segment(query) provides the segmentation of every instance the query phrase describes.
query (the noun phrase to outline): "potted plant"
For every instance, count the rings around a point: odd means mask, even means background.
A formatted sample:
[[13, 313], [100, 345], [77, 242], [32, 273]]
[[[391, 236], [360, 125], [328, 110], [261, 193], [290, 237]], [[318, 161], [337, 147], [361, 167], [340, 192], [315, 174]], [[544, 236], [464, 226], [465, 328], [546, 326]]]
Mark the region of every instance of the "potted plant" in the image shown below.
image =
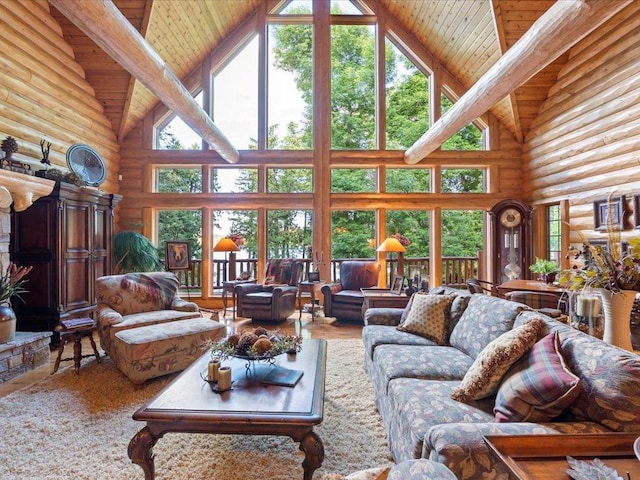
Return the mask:
[[0, 343], [5, 343], [13, 340], [15, 336], [16, 326], [16, 316], [11, 306], [10, 299], [14, 297], [20, 298], [20, 294], [28, 292], [23, 286], [26, 281], [24, 277], [32, 270], [32, 266], [25, 267], [16, 265], [11, 261], [7, 268], [0, 276]]
[[539, 274], [539, 279], [549, 284], [555, 282], [556, 273], [560, 271], [559, 267], [555, 261], [540, 258], [536, 256], [536, 260], [534, 264], [530, 265], [529, 269], [534, 273]]
[[134, 231], [124, 231], [117, 233], [114, 237], [114, 274], [121, 274], [135, 272], [142, 272], [163, 271], [164, 269], [159, 257], [158, 249], [143, 235]]

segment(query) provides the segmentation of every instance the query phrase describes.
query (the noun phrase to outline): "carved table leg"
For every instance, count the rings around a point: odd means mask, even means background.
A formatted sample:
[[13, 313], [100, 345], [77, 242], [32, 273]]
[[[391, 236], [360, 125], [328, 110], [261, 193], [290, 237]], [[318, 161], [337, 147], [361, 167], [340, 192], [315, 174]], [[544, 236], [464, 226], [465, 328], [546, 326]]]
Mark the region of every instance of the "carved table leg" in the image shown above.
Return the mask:
[[128, 455], [132, 462], [138, 464], [143, 470], [145, 474], [145, 480], [154, 480], [155, 476], [154, 460], [154, 456], [152, 452], [153, 447], [157, 441], [159, 437], [154, 437], [148, 427], [145, 426], [133, 437], [129, 443], [128, 450]]
[[89, 336], [90, 343], [94, 353], [96, 359], [98, 363], [101, 363], [101, 358], [99, 352], [98, 352], [96, 343], [93, 337], [93, 332], [90, 332], [88, 336]]
[[312, 431], [310, 431], [305, 436], [300, 443], [300, 450], [305, 453], [305, 458], [302, 464], [304, 471], [303, 480], [312, 480], [314, 471], [320, 467], [324, 459], [324, 449], [323, 444], [319, 436]]
[[74, 346], [74, 366], [76, 374], [79, 374], [79, 372], [82, 356], [82, 338], [80, 334], [73, 334]]

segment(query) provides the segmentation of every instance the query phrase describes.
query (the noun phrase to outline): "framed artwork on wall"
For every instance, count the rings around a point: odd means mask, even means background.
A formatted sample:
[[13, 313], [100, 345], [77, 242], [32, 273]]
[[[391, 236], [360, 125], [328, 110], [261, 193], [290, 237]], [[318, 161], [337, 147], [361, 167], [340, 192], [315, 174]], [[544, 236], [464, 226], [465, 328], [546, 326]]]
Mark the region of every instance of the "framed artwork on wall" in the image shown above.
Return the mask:
[[601, 200], [594, 201], [594, 230], [599, 231], [606, 231], [610, 227], [616, 230], [624, 230], [625, 200], [625, 195]]
[[166, 242], [166, 267], [168, 271], [181, 270], [188, 270], [190, 267], [190, 259], [188, 242], [176, 241]]

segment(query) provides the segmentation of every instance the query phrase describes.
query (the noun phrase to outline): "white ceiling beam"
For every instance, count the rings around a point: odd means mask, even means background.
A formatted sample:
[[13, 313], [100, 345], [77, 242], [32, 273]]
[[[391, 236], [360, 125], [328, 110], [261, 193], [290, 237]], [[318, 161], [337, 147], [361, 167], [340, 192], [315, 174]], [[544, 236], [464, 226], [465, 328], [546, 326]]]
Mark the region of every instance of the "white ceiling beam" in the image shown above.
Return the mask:
[[218, 128], [160, 56], [122, 14], [111, 0], [94, 1], [78, 0], [49, 0], [55, 7], [117, 62], [151, 91], [197, 133], [224, 159], [230, 163], [237, 163], [239, 159], [239, 152]]
[[444, 116], [440, 119], [405, 152], [405, 164], [416, 164], [440, 147], [449, 138], [528, 80], [584, 37], [629, 4], [633, 0], [563, 0], [557, 2], [535, 22], [532, 26], [450, 109]]

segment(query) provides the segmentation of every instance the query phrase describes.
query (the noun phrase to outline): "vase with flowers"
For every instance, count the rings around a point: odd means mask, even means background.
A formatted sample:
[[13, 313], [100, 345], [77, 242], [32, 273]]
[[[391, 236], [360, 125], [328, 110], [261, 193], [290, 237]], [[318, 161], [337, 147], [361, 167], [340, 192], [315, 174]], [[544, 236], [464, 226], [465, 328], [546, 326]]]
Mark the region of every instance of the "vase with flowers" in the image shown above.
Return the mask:
[[628, 239], [628, 249], [623, 249], [619, 232], [614, 228], [608, 228], [605, 245], [594, 244], [585, 238], [583, 234], [578, 232], [583, 244], [583, 249], [572, 249], [571, 253], [574, 261], [580, 261], [580, 265], [574, 265], [571, 269], [562, 271], [559, 280], [560, 285], [574, 291], [585, 293], [591, 291], [598, 293], [601, 299], [605, 320], [603, 340], [633, 352], [630, 336], [630, 318], [636, 294], [640, 289], [640, 238]]
[[10, 298], [15, 297], [20, 298], [20, 294], [28, 292], [24, 288], [24, 284], [27, 280], [24, 278], [32, 269], [31, 265], [30, 267], [17, 266], [12, 261], [2, 273], [0, 277], [0, 343], [6, 343], [11, 341], [15, 338], [16, 324], [16, 317], [15, 313], [11, 307]]

